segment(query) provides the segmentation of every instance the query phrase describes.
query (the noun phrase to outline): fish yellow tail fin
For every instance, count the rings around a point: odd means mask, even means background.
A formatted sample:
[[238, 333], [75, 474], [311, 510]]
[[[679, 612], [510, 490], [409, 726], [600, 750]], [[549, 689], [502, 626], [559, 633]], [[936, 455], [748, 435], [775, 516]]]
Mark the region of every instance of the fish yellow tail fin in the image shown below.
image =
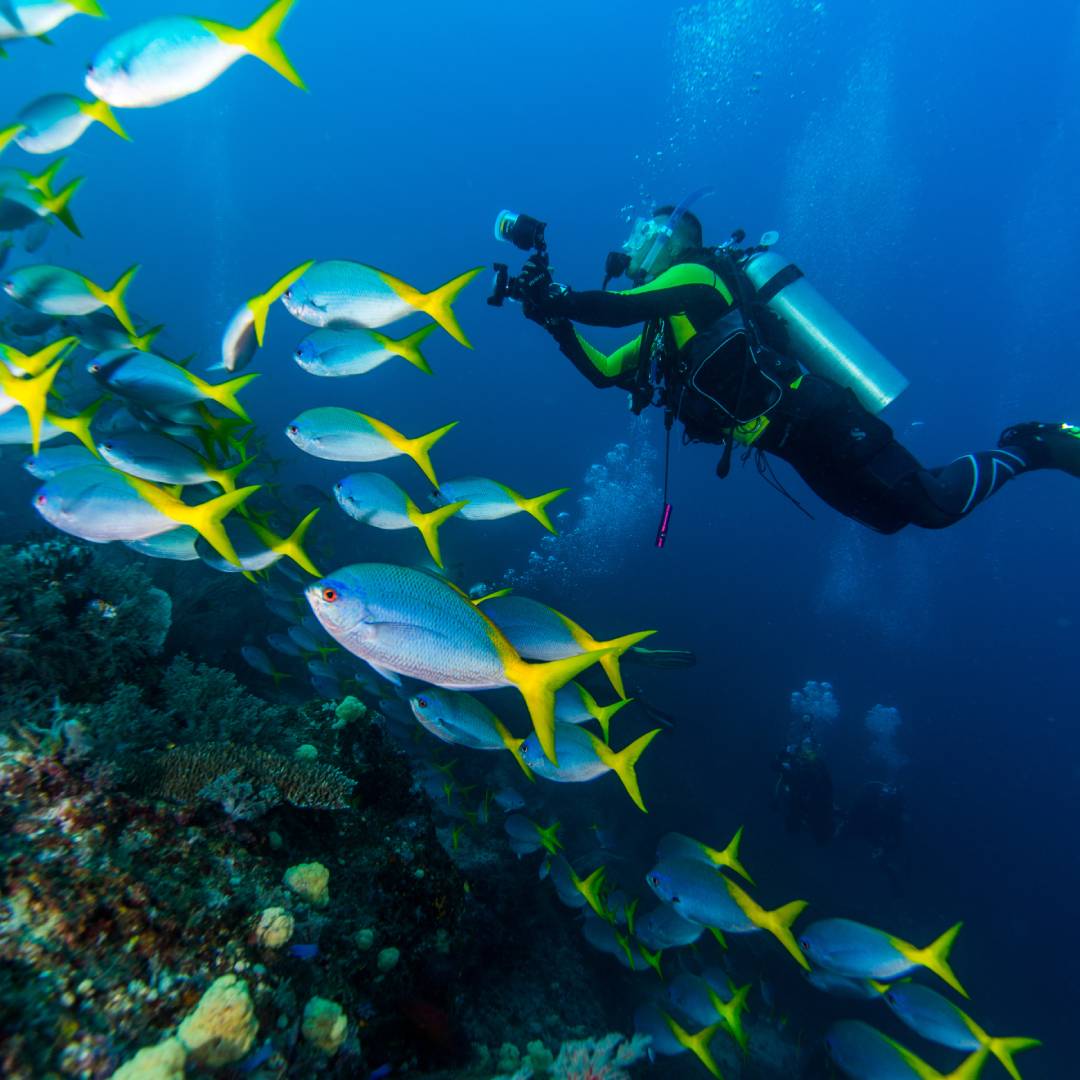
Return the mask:
[[126, 141], [131, 141], [131, 137], [121, 125], [112, 110], [105, 101], [98, 100], [91, 102], [80, 102], [80, 111], [94, 121], [100, 123], [108, 129]]
[[129, 335], [131, 347], [137, 351], [142, 352], [149, 352], [154, 339], [164, 330], [164, 324], [160, 324], [151, 328], [141, 335]]
[[602, 894], [605, 884], [606, 870], [605, 866], [600, 866], [583, 880], [570, 868], [572, 882], [575, 888], [585, 899], [590, 908], [602, 919], [606, 920], [610, 919]]
[[748, 996], [751, 988], [749, 983], [735, 990], [729, 1001], [723, 1001], [714, 988], [709, 987], [709, 998], [715, 1010], [722, 1020], [724, 1025], [743, 1053], [747, 1053], [748, 1047], [748, 1040], [742, 1020], [742, 1014], [745, 1010]]
[[646, 748], [662, 729], [653, 729], [630, 744], [621, 751], [615, 752], [608, 745], [589, 733], [590, 741], [599, 760], [616, 774], [634, 803], [643, 813], [647, 811], [642, 799], [635, 769], [636, 763]]
[[543, 848], [552, 855], [556, 855], [564, 846], [559, 838], [558, 834], [562, 827], [561, 822], [555, 820], [548, 826], [542, 827], [533, 823]]
[[3, 348], [4, 358], [26, 374], [30, 376], [40, 375], [56, 358], [65, 357], [75, 347], [79, 344], [79, 339], [73, 336], [69, 336], [53, 342], [32, 354], [26, 355], [10, 347]]
[[810, 971], [810, 965], [791, 931], [791, 927], [797, 918], [807, 906], [807, 901], [794, 901], [772, 911], [765, 910], [744, 891], [741, 887], [728, 877], [721, 877], [731, 897], [753, 925], [772, 934], [776, 937], [794, 959], [806, 970]]
[[57, 374], [64, 361], [63, 356], [39, 374], [24, 378], [19, 378], [11, 374], [4, 365], [0, 365], [0, 389], [23, 408], [27, 416], [31, 432], [32, 452], [37, 455], [40, 447], [42, 423], [45, 417], [47, 398]]
[[560, 488], [532, 498], [516, 497], [516, 501], [523, 511], [529, 514], [536, 520], [548, 531], [553, 534], [557, 531], [552, 524], [546, 510], [546, 506], [555, 499], [569, 490], [568, 488]]
[[54, 426], [78, 439], [80, 443], [93, 453], [97, 457], [101, 457], [91, 431], [92, 421], [107, 399], [103, 397], [93, 403], [74, 417], [64, 417], [46, 411], [45, 418]]
[[731, 841], [722, 851], [703, 845], [703, 849], [711, 861], [718, 866], [726, 866], [742, 877], [753, 886], [754, 880], [745, 869], [739, 859], [739, 849], [744, 829], [740, 826]]
[[101, 18], [107, 18], [107, 15], [96, 0], [67, 0], [68, 4], [78, 12], [89, 16]]
[[263, 346], [266, 324], [270, 307], [314, 265], [315, 260], [308, 260], [291, 270], [272, 285], [266, 292], [253, 297], [247, 301], [247, 305], [252, 314], [257, 343], [260, 348]]
[[536, 780], [531, 770], [525, 762], [520, 750], [523, 740], [516, 738], [496, 716], [494, 723], [496, 730], [504, 746], [512, 755], [526, 776], [531, 782]]
[[593, 650], [557, 660], [540, 663], [529, 663], [522, 659], [510, 647], [493, 623], [490, 628], [498, 643], [500, 639], [504, 647], [500, 649], [505, 677], [518, 689], [525, 701], [540, 745], [546, 757], [556, 766], [554, 701], [556, 691], [603, 657], [603, 650]]
[[412, 297], [402, 297], [433, 318], [448, 334], [465, 347], [473, 348], [461, 327], [451, 306], [458, 295], [484, 268], [476, 267], [456, 277], [429, 293], [423, 294], [411, 289]]
[[195, 20], [225, 44], [237, 47], [262, 61], [291, 83], [301, 89], [307, 90], [306, 85], [285, 53], [276, 37], [295, 0], [274, 0], [247, 28], [238, 28], [210, 20], [200, 19]]
[[41, 204], [47, 211], [56, 216], [67, 229], [77, 237], [82, 238], [82, 233], [73, 217], [68, 204], [75, 193], [84, 182], [86, 178], [81, 177], [73, 180], [57, 194], [43, 199]]
[[193, 527], [226, 561], [235, 566], [242, 566], [223, 525], [224, 518], [258, 490], [259, 486], [249, 486], [222, 495], [201, 504], [190, 507], [153, 484], [139, 478], [125, 475], [125, 479], [140, 495], [143, 499], [165, 516], [181, 524]]
[[958, 1068], [947, 1074], [941, 1074], [926, 1066], [926, 1071], [918, 1074], [930, 1080], [977, 1080], [988, 1057], [989, 1050], [984, 1047], [974, 1052], [965, 1059]]
[[602, 666], [618, 696], [623, 699], [627, 697], [619, 666], [618, 659], [627, 649], [655, 633], [657, 631], [650, 630], [628, 634], [608, 641], [595, 642], [592, 647], [607, 650], [601, 662]]
[[1041, 1040], [1021, 1037], [990, 1038], [983, 1044], [989, 1052], [993, 1054], [1014, 1080], [1023, 1080], [1011, 1056], [1015, 1053], [1042, 1045]]
[[28, 174], [27, 182], [30, 188], [34, 189], [47, 198], [53, 197], [52, 182], [66, 162], [67, 158], [59, 158], [44, 169], [40, 174], [34, 175]]
[[[289, 536], [283, 539], [277, 536], [268, 529], [254, 521], [249, 521], [248, 525], [251, 530], [267, 548], [281, 555], [289, 558], [306, 572], [315, 577], [322, 576], [309, 557], [303, 547], [303, 541], [312, 522], [319, 512], [317, 507], [304, 517]], [[248, 463], [244, 462], [239, 468]]]
[[227, 409], [246, 423], [252, 423], [250, 417], [236, 398], [236, 394], [254, 380], [259, 377], [259, 373], [240, 376], [219, 384], [211, 384], [194, 375], [187, 373], [188, 377], [193, 383], [206, 397]]
[[666, 1013], [660, 1013], [677, 1041], [685, 1048], [694, 1054], [711, 1075], [719, 1080], [723, 1080], [723, 1076], [709, 1048], [712, 1039], [721, 1026], [719, 1022], [711, 1025], [692, 1035], [680, 1026], [676, 1020]]
[[646, 946], [639, 941], [638, 943], [638, 950], [642, 958], [656, 973], [659, 978], [664, 981], [662, 969], [662, 961], [663, 949], [658, 949], [654, 952], [649, 951]]
[[373, 330], [372, 335], [388, 352], [403, 358], [426, 374], [432, 374], [432, 370], [418, 347], [439, 325], [433, 322], [400, 339], [394, 339]]
[[124, 295], [132, 280], [139, 268], [138, 263], [127, 269], [110, 289], [105, 290], [87, 281], [87, 287], [93, 296], [112, 311], [129, 334], [135, 334], [134, 325], [124, 303]]
[[430, 457], [430, 451], [438, 441], [457, 425], [457, 421], [445, 425], [426, 434], [412, 439], [408, 439], [400, 436], [395, 444], [406, 455], [411, 458], [424, 473], [428, 480], [437, 488], [438, 484]]
[[948, 957], [957, 935], [962, 927], [963, 923], [957, 922], [929, 945], [921, 950], [899, 939], [890, 937], [890, 943], [907, 959], [913, 964], [927, 968], [963, 997], [968, 998], [968, 994], [959, 981], [948, 962]]
[[410, 498], [407, 504], [406, 512], [413, 525], [420, 531], [428, 551], [436, 565], [441, 569], [443, 568], [438, 533], [439, 527], [448, 519], [456, 514], [466, 505], [466, 501], [453, 502], [426, 513], [420, 510]]
[[[599, 706], [590, 695], [586, 702], [586, 706], [589, 710], [591, 715], [597, 720], [601, 728], [605, 744], [610, 744], [610, 721], [621, 709], [630, 704], [633, 699], [621, 699], [608, 706]], [[584, 694], [589, 693], [582, 688]]]
[[0, 153], [27, 128], [25, 125], [16, 123], [0, 129]]

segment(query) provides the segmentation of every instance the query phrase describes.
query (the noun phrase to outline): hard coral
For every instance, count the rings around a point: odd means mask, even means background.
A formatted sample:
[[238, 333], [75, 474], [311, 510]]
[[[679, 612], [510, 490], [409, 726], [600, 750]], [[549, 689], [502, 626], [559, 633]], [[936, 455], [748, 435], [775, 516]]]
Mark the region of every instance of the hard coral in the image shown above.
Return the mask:
[[305, 1006], [302, 1024], [302, 1031], [304, 1038], [323, 1053], [329, 1055], [335, 1054], [344, 1042], [348, 1031], [348, 1021], [340, 1005], [335, 1002], [314, 996]]
[[[178, 747], [157, 756], [140, 777], [148, 792], [173, 801], [191, 803], [203, 800], [225, 802], [230, 796], [243, 797], [239, 785], [250, 784], [249, 795], [263, 801], [263, 810], [281, 801], [306, 809], [346, 809], [355, 782], [334, 766], [289, 757], [261, 747], [224, 742], [196, 744]], [[234, 817], [257, 815], [240, 813]]]

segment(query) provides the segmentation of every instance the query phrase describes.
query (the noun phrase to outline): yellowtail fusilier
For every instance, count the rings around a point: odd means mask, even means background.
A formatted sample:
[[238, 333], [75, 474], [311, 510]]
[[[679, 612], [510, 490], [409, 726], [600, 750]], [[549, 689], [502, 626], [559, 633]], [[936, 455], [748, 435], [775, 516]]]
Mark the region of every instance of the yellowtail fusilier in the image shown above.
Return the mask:
[[919, 948], [893, 935], [848, 919], [825, 919], [812, 923], [799, 936], [799, 942], [815, 966], [852, 979], [870, 979], [890, 981], [902, 977], [920, 966], [930, 970], [964, 997], [968, 996], [948, 963], [948, 956], [962, 923], [957, 923], [925, 948]]
[[443, 567], [437, 528], [461, 509], [461, 503], [454, 503], [427, 513], [420, 510], [407, 493], [388, 477], [377, 473], [357, 473], [346, 477], [334, 485], [334, 494], [338, 502], [349, 516], [360, 522], [380, 529], [395, 530], [414, 528], [420, 532], [430, 556], [439, 568]]
[[464, 500], [467, 504], [460, 515], [468, 521], [495, 520], [523, 512], [530, 515], [552, 534], [556, 532], [546, 511], [547, 505], [570, 489], [560, 488], [529, 499], [509, 487], [488, 478], [467, 477], [445, 482], [439, 486], [436, 497], [449, 501], [459, 501]]
[[367, 373], [395, 357], [401, 357], [428, 375], [433, 373], [418, 346], [437, 328], [437, 323], [431, 323], [400, 339], [391, 338], [374, 330], [359, 328], [317, 330], [301, 341], [294, 354], [295, 361], [304, 370], [313, 375], [327, 377], [340, 377]]
[[238, 28], [203, 18], [176, 16], [155, 19], [123, 33], [98, 50], [88, 68], [84, 85], [98, 98], [115, 107], [130, 108], [158, 106], [193, 94], [208, 86], [244, 55], [253, 55], [302, 90], [305, 85], [275, 38], [295, 0], [276, 0], [248, 27]]
[[705, 927], [685, 919], [667, 904], [661, 904], [656, 908], [639, 917], [636, 926], [636, 935], [642, 944], [653, 951], [693, 944], [698, 940], [705, 931]]
[[308, 261], [291, 270], [277, 281], [265, 292], [252, 297], [236, 310], [223, 333], [221, 366], [230, 372], [240, 370], [249, 364], [256, 352], [263, 345], [269, 308], [314, 262]]
[[240, 650], [242, 658], [254, 670], [273, 679], [275, 688], [279, 685], [281, 680], [290, 677], [287, 673], [281, 672], [276, 669], [264, 650], [255, 645], [243, 645]]
[[45, 480], [76, 467], [98, 463], [98, 460], [93, 453], [83, 446], [78, 444], [55, 447], [47, 447], [23, 460], [23, 468], [37, 479]]
[[631, 699], [622, 699], [608, 706], [599, 706], [594, 698], [585, 687], [575, 681], [568, 684], [557, 692], [555, 702], [555, 715], [557, 721], [572, 725], [585, 723], [592, 719], [596, 719], [602, 730], [605, 743], [610, 743], [610, 719], [629, 703]]
[[566, 858], [551, 851], [550, 866], [550, 877], [560, 900], [564, 905], [576, 909], [587, 906], [596, 914], [602, 918], [607, 917], [607, 910], [603, 899], [606, 871], [603, 866], [598, 867], [585, 877], [580, 877]]
[[609, 772], [615, 772], [638, 809], [646, 812], [636, 775], [635, 766], [638, 759], [660, 729], [651, 730], [617, 753], [589, 731], [574, 725], [555, 723], [554, 759], [550, 761], [535, 735], [528, 737], [521, 746], [521, 754], [526, 764], [545, 779], [556, 782], [577, 783], [592, 781]]
[[69, 336], [51, 343], [31, 354], [24, 353], [13, 346], [0, 343], [0, 359], [13, 375], [39, 375], [54, 361], [66, 355], [79, 344], [79, 339], [73, 336]]
[[330, 260], [317, 263], [282, 297], [283, 303], [294, 317], [309, 325], [322, 328], [356, 327], [377, 329], [419, 312], [428, 315], [462, 345], [472, 348], [459, 323], [451, 305], [462, 289], [482, 271], [483, 267], [472, 268], [429, 293], [423, 293], [390, 274], [367, 265], [346, 260]]
[[676, 976], [667, 988], [668, 999], [673, 1008], [695, 1024], [706, 1025], [713, 1024], [720, 1020], [726, 1029], [742, 1050], [747, 1049], [747, 1036], [741, 1019], [751, 987], [747, 984], [733, 991], [723, 992], [704, 977], [684, 972]]
[[[563, 846], [558, 837], [562, 824], [556, 820], [547, 826], [541, 826], [524, 815], [518, 814], [511, 814], [505, 818], [503, 825], [504, 830], [510, 840], [512, 849], [517, 855], [530, 854], [543, 849], [552, 855], [557, 855]], [[582, 897], [580, 906], [585, 905]]]
[[146, 481], [119, 472], [104, 464], [95, 464], [67, 471], [46, 482], [33, 497], [33, 507], [51, 524], [60, 530], [92, 542], [104, 543], [119, 540], [140, 540], [173, 530], [178, 524], [192, 526], [224, 557], [235, 564], [238, 560], [223, 526], [224, 517], [256, 491], [258, 487], [247, 487], [194, 506], [189, 506]]
[[71, 212], [69, 205], [71, 199], [84, 182], [84, 178], [75, 178], [58, 193], [46, 195], [34, 190], [7, 189], [0, 192], [0, 231], [7, 232], [19, 231], [37, 223], [46, 222], [54, 216], [73, 234], [81, 238], [82, 234]]
[[677, 1056], [689, 1051], [701, 1062], [713, 1077], [723, 1080], [723, 1075], [710, 1050], [711, 1041], [723, 1025], [718, 1021], [692, 1034], [688, 1032], [672, 1017], [655, 1003], [648, 1003], [638, 1007], [634, 1014], [634, 1031], [651, 1039], [650, 1050], [653, 1055]]
[[409, 703], [415, 717], [426, 730], [444, 742], [461, 745], [470, 749], [490, 751], [505, 749], [510, 752], [528, 778], [533, 778], [521, 755], [520, 747], [522, 740], [515, 737], [495, 714], [470, 694], [436, 687], [431, 687], [409, 698]]
[[226, 559], [205, 540], [201, 539], [196, 542], [196, 553], [209, 566], [223, 572], [243, 571], [250, 574], [262, 572], [286, 556], [312, 576], [319, 577], [319, 572], [303, 549], [303, 540], [318, 511], [318, 507], [304, 517], [288, 537], [281, 537], [254, 521], [236, 518], [225, 522], [225, 528], [236, 557], [236, 564]]
[[123, 139], [131, 140], [106, 102], [98, 100], [87, 101], [70, 94], [54, 93], [37, 99], [26, 106], [17, 115], [18, 130], [13, 139], [22, 150], [34, 154], [50, 154], [71, 146], [95, 123], [99, 123]]
[[306, 589], [306, 596], [319, 622], [336, 641], [377, 669], [415, 678], [432, 685], [469, 691], [515, 686], [521, 694], [548, 759], [555, 760], [554, 693], [603, 656], [603, 649], [547, 663], [531, 664], [522, 659], [496, 625], [452, 586], [426, 573], [401, 566], [371, 563], [348, 566]]
[[646, 883], [660, 899], [672, 905], [683, 918], [709, 928], [736, 934], [766, 931], [772, 934], [805, 970], [809, 965], [791, 931], [791, 926], [807, 905], [805, 901], [794, 901], [772, 911], [764, 910], [732, 880], [705, 863], [696, 860], [672, 859], [660, 863], [646, 875]]
[[0, 414], [6, 413], [18, 406], [24, 410], [29, 424], [32, 450], [35, 454], [40, 447], [42, 426], [47, 409], [47, 398], [57, 374], [65, 360], [63, 355], [37, 375], [20, 377], [11, 374], [5, 366], [0, 365]]
[[[96, 0], [15, 0], [14, 3], [4, 5], [0, 10], [0, 42], [28, 37], [40, 37], [47, 34], [68, 19], [79, 14], [102, 18], [106, 15]], [[11, 18], [12, 12], [16, 15], [15, 19]]]
[[754, 881], [743, 866], [739, 859], [739, 849], [744, 829], [740, 827], [726, 847], [722, 850], [713, 848], [701, 842], [679, 833], [668, 833], [660, 840], [657, 850], [657, 860], [662, 862], [672, 859], [684, 859], [700, 861], [712, 866], [729, 868], [753, 885]]
[[503, 632], [520, 655], [529, 659], [553, 660], [599, 649], [610, 650], [602, 661], [603, 668], [619, 697], [626, 697], [617, 657], [656, 631], [646, 631], [606, 641], [598, 641], [570, 618], [535, 600], [511, 595], [495, 595], [483, 602], [484, 612]]
[[313, 456], [329, 460], [370, 463], [403, 455], [412, 459], [432, 484], [438, 485], [429, 455], [434, 444], [456, 426], [456, 421], [416, 438], [408, 438], [385, 423], [363, 413], [338, 407], [322, 407], [307, 410], [294, 419], [286, 428], [287, 437], [301, 450]]
[[[103, 398], [73, 417], [68, 417], [46, 410], [40, 431], [40, 442], [48, 442], [65, 434], [70, 434], [77, 438], [94, 456], [98, 457], [91, 429], [94, 417], [104, 402]], [[33, 436], [30, 420], [24, 410], [13, 410], [0, 416], [0, 445], [33, 445]]]
[[825, 1043], [832, 1060], [849, 1080], [975, 1080], [981, 1072], [988, 1055], [986, 1048], [976, 1051], [950, 1073], [943, 1074], [902, 1045], [866, 1023], [848, 1020], [834, 1023], [826, 1034]]
[[62, 267], [44, 264], [16, 269], [4, 277], [4, 291], [17, 303], [32, 310], [50, 315], [69, 316], [87, 315], [104, 307], [112, 311], [125, 329], [134, 335], [135, 329], [124, 303], [124, 295], [138, 269], [137, 265], [126, 270], [111, 288], [102, 288], [80, 273]]
[[140, 540], [124, 541], [125, 545], [141, 554], [150, 557], [174, 561], [196, 561], [200, 558], [195, 547], [199, 534], [195, 529], [189, 526], [178, 526], [170, 531]]
[[24, 129], [24, 125], [20, 124], [13, 124], [0, 129], [0, 153], [2, 153], [7, 146], [11, 144]]
[[1015, 1080], [1022, 1080], [1012, 1056], [1015, 1052], [1041, 1046], [1041, 1040], [1022, 1037], [992, 1037], [975, 1022], [966, 1012], [932, 989], [909, 980], [905, 980], [883, 989], [884, 999], [895, 1015], [912, 1030], [924, 1038], [949, 1048], [971, 1052], [985, 1048], [996, 1057]]
[[128, 431], [109, 436], [98, 443], [98, 452], [107, 463], [121, 471], [156, 483], [185, 486], [212, 482], [218, 484], [225, 491], [235, 490], [237, 475], [251, 462], [247, 459], [227, 468], [220, 468], [185, 444], [167, 436], [151, 431]]
[[129, 350], [104, 352], [87, 366], [87, 370], [103, 387], [123, 398], [150, 410], [170, 409], [203, 401], [214, 401], [247, 422], [251, 422], [249, 416], [234, 396], [259, 375], [255, 374], [238, 377], [219, 384], [211, 384], [176, 364], [152, 353]]
[[67, 160], [62, 158], [52, 162], [37, 175], [27, 170], [11, 167], [0, 167], [0, 193], [11, 190], [34, 191], [47, 196], [53, 193], [52, 184]]

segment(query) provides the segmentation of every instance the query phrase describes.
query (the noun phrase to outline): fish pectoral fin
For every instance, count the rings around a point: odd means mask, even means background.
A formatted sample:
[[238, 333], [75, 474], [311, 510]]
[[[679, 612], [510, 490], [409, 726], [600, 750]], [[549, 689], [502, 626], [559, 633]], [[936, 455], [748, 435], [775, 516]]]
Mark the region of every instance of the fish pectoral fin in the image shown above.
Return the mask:
[[396, 673], [385, 667], [378, 665], [370, 661], [367, 661], [370, 667], [380, 676], [396, 686], [402, 685], [400, 676]]

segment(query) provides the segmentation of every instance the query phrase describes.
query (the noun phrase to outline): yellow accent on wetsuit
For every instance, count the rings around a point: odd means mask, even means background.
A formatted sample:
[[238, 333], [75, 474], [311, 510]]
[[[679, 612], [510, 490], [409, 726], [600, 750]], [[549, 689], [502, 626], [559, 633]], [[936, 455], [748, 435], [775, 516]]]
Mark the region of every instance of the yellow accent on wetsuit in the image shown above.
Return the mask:
[[[762, 415], [735, 428], [732, 433], [734, 440], [749, 447], [758, 439], [768, 426], [770, 422], [768, 415]], [[789, 389], [794, 390], [798, 388], [804, 376], [800, 374], [790, 385]]]
[[[651, 281], [627, 290], [614, 291], [614, 295], [632, 297], [693, 285], [705, 285], [717, 291], [729, 307], [735, 303], [727, 285], [716, 272], [701, 264], [690, 262], [676, 264]], [[640, 351], [643, 335], [639, 335], [607, 355], [586, 341], [575, 328], [575, 335], [589, 360], [600, 374], [607, 378], [613, 378], [636, 369], [641, 359]], [[672, 313], [668, 318], [676, 346], [680, 351], [699, 331], [684, 313]]]

